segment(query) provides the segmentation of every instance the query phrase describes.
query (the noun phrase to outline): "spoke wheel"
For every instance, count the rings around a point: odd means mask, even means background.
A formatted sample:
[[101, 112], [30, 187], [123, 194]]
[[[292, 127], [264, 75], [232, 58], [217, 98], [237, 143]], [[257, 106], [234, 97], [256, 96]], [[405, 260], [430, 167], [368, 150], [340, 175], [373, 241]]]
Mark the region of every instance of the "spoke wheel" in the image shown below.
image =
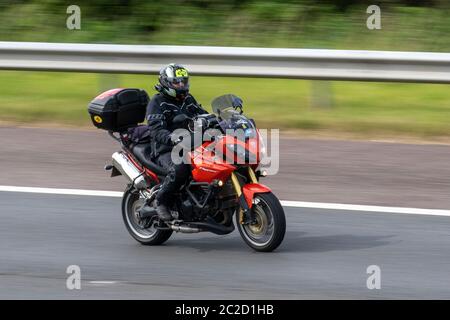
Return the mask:
[[272, 251], [278, 247], [284, 238], [286, 226], [284, 211], [278, 199], [271, 193], [262, 193], [255, 196], [252, 208], [252, 214], [254, 218], [254, 222], [247, 224], [241, 224], [239, 215], [242, 213], [236, 215], [236, 222], [240, 233], [245, 242], [252, 248], [257, 251], [263, 251], [265, 252]]
[[133, 238], [144, 245], [158, 245], [163, 243], [168, 240], [172, 233], [172, 230], [159, 230], [154, 227], [153, 217], [141, 219], [139, 215], [139, 210], [145, 205], [145, 199], [141, 198], [136, 190], [133, 189], [125, 191], [122, 202], [122, 214], [125, 225], [128, 231]]

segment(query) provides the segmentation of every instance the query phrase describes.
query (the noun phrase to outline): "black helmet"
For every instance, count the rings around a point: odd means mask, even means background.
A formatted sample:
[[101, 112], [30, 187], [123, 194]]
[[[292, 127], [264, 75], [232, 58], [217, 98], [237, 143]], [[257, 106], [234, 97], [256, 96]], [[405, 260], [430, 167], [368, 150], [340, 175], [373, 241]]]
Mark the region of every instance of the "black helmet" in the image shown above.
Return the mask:
[[173, 98], [180, 99], [184, 99], [189, 92], [189, 80], [188, 71], [181, 65], [172, 63], [160, 70], [159, 85], [156, 86], [156, 89], [160, 92]]

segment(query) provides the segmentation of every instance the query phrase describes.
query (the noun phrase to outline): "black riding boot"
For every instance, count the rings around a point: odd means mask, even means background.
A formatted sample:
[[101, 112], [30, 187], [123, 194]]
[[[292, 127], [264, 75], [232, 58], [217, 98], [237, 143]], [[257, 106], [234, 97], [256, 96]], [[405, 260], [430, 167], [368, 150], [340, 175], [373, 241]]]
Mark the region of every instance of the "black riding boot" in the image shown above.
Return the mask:
[[167, 221], [165, 222], [172, 220], [173, 218], [170, 212], [170, 211], [166, 205], [157, 201], [157, 211], [159, 218], [163, 221]]

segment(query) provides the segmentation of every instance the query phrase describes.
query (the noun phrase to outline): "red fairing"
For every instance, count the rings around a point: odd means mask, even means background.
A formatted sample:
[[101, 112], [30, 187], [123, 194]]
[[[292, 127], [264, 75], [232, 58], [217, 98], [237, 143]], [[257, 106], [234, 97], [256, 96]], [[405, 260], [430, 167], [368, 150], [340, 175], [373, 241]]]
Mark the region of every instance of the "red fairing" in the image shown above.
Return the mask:
[[251, 183], [243, 186], [242, 190], [245, 198], [250, 209], [252, 207], [253, 203], [254, 194], [271, 192], [271, 189], [266, 186], [262, 184], [256, 183]]
[[210, 183], [215, 180], [219, 180], [226, 181], [230, 175], [235, 169], [233, 165], [225, 163], [219, 163], [216, 161], [214, 161], [214, 155], [210, 152], [204, 148], [210, 143], [206, 143], [201, 146], [191, 153], [192, 169], [193, 167], [192, 173], [193, 179], [198, 182], [206, 182]]
[[254, 165], [258, 165], [261, 160], [260, 157], [260, 142], [259, 138], [251, 138], [246, 140], [245, 142], [240, 140], [235, 137], [227, 135], [218, 141], [215, 148], [221, 152], [225, 155], [227, 155], [227, 160], [225, 161], [242, 164], [245, 163], [243, 159], [239, 159], [237, 155], [232, 152], [231, 153], [227, 150], [227, 146], [240, 145], [246, 149], [249, 153], [255, 156], [256, 161], [249, 164]]
[[[209, 141], [205, 143], [191, 152], [192, 174], [195, 181], [200, 182], [207, 182], [209, 183], [215, 180], [219, 180], [226, 181], [230, 175], [236, 168], [233, 164], [247, 164], [252, 167], [256, 167], [260, 161], [259, 156], [259, 139], [249, 139], [245, 142], [241, 141], [235, 137], [226, 135], [223, 138], [213, 143]], [[253, 163], [245, 162], [245, 159], [238, 159], [237, 155], [233, 152], [229, 152], [228, 146], [233, 146], [236, 145], [240, 145], [246, 149], [251, 154], [255, 156], [255, 161]], [[226, 160], [222, 158], [226, 154]], [[218, 155], [214, 154], [219, 151]], [[234, 147], [230, 149], [234, 151]], [[208, 148], [212, 146], [214, 148]]]

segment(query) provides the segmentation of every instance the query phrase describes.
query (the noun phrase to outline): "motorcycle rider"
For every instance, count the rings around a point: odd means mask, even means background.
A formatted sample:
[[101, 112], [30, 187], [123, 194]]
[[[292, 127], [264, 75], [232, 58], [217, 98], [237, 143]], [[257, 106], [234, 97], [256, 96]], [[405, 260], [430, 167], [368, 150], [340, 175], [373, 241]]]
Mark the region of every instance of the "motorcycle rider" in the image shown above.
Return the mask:
[[171, 158], [171, 153], [172, 149], [179, 141], [171, 133], [181, 125], [172, 121], [174, 117], [180, 114], [184, 114], [189, 117], [207, 113], [189, 92], [189, 75], [187, 69], [181, 65], [172, 63], [160, 70], [159, 82], [154, 88], [159, 92], [153, 96], [147, 107], [147, 113], [146, 117], [150, 131], [150, 135], [152, 146], [152, 160], [168, 172], [156, 197], [157, 205], [157, 212], [161, 220], [168, 221], [172, 219], [168, 206], [175, 192], [184, 184], [189, 176], [191, 169], [189, 164], [174, 164]]

